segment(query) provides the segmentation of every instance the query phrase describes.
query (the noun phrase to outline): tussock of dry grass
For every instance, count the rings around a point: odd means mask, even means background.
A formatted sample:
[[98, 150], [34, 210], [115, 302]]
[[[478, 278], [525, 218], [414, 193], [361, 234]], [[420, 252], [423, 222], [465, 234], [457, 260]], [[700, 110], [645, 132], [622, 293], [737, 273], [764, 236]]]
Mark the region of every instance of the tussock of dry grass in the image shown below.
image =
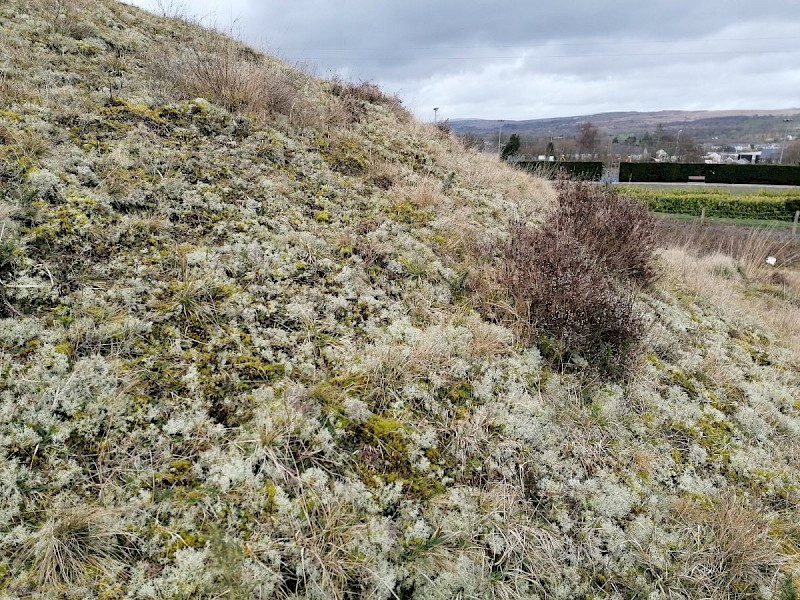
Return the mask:
[[231, 110], [242, 109], [261, 117], [267, 117], [270, 112], [277, 112], [296, 122], [300, 122], [312, 114], [304, 93], [307, 77], [295, 69], [272, 58], [256, 52], [238, 42], [215, 31], [204, 30], [202, 34], [190, 40], [187, 46], [178, 50], [174, 48], [161, 48], [154, 57], [153, 68], [162, 82], [171, 82], [174, 95], [181, 99], [203, 97], [221, 104]]
[[30, 562], [35, 579], [40, 587], [60, 588], [88, 583], [92, 578], [100, 576], [112, 576], [130, 557], [125, 539], [127, 534], [115, 525], [116, 513], [108, 510], [93, 508], [66, 509], [50, 518], [31, 541], [22, 556], [22, 562]]
[[761, 588], [774, 586], [781, 566], [785, 561], [775, 541], [771, 539], [769, 533], [770, 523], [761, 511], [746, 507], [739, 499], [722, 497], [708, 507], [684, 498], [676, 502], [674, 508], [674, 517], [689, 534], [690, 544], [684, 549], [686, 560], [680, 578], [687, 592], [694, 597], [703, 597], [715, 600], [726, 600], [758, 594]]
[[[658, 232], [663, 243], [669, 247], [661, 253], [661, 259], [666, 268], [667, 280], [672, 285], [686, 288], [707, 299], [742, 320], [765, 324], [782, 338], [800, 360], [800, 320], [797, 316], [800, 305], [800, 242], [782, 233], [748, 228], [712, 227], [707, 229], [694, 226], [668, 224]], [[771, 255], [778, 260], [774, 267], [765, 261]]]

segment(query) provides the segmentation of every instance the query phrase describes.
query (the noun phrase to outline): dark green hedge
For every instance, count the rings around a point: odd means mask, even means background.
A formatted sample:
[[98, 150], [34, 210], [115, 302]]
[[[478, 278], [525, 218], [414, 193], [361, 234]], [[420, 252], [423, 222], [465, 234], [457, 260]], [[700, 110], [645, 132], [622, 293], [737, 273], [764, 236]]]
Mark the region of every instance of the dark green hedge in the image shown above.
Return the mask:
[[603, 173], [603, 162], [595, 161], [521, 161], [513, 163], [520, 168], [531, 171], [537, 171], [555, 178], [561, 174], [585, 180], [590, 180], [599, 181]]
[[635, 163], [625, 162], [620, 165], [619, 181], [623, 183], [630, 182], [687, 182], [690, 176], [704, 176], [707, 183], [782, 185], [800, 185], [800, 166], [765, 165], [757, 164], [742, 165], [732, 164], [676, 163]]
[[775, 220], [790, 221], [794, 219], [795, 211], [800, 210], [800, 193], [797, 198], [792, 199], [780, 198], [773, 200], [751, 200], [736, 198], [721, 198], [717, 199], [700, 196], [662, 197], [655, 196], [647, 199], [650, 209], [656, 212], [701, 216], [704, 207], [706, 211], [706, 216], [740, 219]]

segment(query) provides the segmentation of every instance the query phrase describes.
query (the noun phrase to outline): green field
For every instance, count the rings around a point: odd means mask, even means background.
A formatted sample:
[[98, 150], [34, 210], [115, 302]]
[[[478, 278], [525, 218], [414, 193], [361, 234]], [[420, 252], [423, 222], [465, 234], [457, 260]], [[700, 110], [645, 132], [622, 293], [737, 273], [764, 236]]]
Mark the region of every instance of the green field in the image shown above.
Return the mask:
[[758, 223], [765, 221], [786, 222], [791, 223], [800, 207], [800, 190], [794, 188], [787, 190], [750, 187], [744, 190], [733, 187], [693, 187], [689, 188], [661, 186], [620, 185], [616, 188], [623, 195], [644, 200], [654, 212], [695, 216], [702, 216], [704, 209], [706, 217], [711, 218], [752, 221]]

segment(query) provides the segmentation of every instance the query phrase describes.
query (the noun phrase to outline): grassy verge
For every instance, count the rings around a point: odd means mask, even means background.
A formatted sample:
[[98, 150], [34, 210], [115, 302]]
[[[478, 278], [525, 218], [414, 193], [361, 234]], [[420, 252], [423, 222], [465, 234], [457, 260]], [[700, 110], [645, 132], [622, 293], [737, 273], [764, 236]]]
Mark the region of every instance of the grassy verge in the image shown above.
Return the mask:
[[619, 186], [618, 191], [623, 195], [645, 201], [652, 211], [659, 213], [678, 214], [693, 216], [700, 216], [704, 212], [707, 217], [751, 221], [792, 221], [796, 211], [800, 209], [800, 193], [795, 190], [773, 190], [759, 189], [751, 190], [747, 193], [735, 193], [731, 190], [717, 188], [683, 189], [645, 188], [637, 186]]
[[[745, 226], [771, 229], [773, 228], [788, 231], [792, 229], [793, 223], [788, 221], [749, 219], [742, 219], [719, 217], [706, 217], [705, 223], [709, 224], [727, 226]], [[660, 218], [673, 220], [690, 223], [699, 223], [702, 218], [696, 215], [655, 212], [654, 214]]]

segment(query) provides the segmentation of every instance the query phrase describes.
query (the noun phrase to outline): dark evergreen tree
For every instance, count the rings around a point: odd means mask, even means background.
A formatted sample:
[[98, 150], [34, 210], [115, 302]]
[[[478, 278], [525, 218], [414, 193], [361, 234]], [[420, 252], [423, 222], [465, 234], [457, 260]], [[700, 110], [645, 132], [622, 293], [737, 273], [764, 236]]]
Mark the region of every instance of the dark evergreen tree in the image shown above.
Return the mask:
[[520, 137], [516, 134], [512, 134], [502, 150], [501, 157], [503, 160], [507, 160], [509, 157], [514, 155], [518, 153], [521, 145]]

